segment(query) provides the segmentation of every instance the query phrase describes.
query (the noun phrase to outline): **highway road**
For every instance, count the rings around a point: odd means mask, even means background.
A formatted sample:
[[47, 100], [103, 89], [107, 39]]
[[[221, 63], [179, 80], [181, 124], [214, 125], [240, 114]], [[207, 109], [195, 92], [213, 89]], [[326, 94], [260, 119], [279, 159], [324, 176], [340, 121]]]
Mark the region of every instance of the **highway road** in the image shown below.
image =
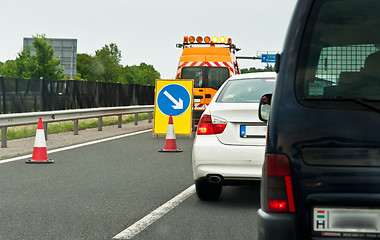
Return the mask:
[[159, 153], [165, 142], [165, 137], [153, 138], [151, 131], [143, 131], [136, 134], [130, 134], [120, 138], [49, 153], [49, 158], [55, 160], [54, 164], [38, 165], [25, 164], [26, 158], [0, 163], [0, 239], [111, 239], [115, 238], [140, 240], [145, 239], [256, 239], [256, 213], [259, 207], [259, 186], [232, 186], [224, 188], [220, 200], [216, 202], [205, 202], [198, 199], [194, 191], [191, 163], [191, 150], [193, 138], [177, 136], [177, 146], [184, 151], [180, 153]]

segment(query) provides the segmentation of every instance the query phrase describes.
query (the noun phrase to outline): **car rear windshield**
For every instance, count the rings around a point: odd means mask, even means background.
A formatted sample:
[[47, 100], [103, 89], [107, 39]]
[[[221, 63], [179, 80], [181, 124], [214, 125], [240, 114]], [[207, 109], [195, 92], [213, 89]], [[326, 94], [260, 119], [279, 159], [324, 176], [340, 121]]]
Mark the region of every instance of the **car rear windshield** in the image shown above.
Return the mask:
[[194, 87], [199, 88], [208, 88], [219, 89], [222, 84], [230, 77], [229, 69], [226, 67], [184, 67], [182, 70], [181, 75], [181, 79], [194, 79]]
[[275, 78], [262, 78], [258, 79], [241, 79], [231, 80], [224, 86], [216, 100], [216, 102], [223, 103], [258, 103], [261, 98], [264, 94], [272, 93], [274, 88], [275, 82]]
[[316, 2], [311, 13], [305, 31], [301, 46], [296, 79], [296, 94], [299, 101], [305, 105], [324, 108], [361, 108], [358, 100], [377, 105], [380, 99], [380, 1], [374, 0], [323, 0]]

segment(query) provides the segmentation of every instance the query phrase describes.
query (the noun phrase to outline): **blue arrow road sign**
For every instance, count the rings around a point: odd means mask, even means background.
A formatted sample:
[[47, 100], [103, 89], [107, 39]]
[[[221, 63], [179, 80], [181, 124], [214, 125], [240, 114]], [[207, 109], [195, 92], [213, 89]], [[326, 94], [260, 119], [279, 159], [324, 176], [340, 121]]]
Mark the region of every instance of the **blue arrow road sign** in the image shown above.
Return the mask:
[[186, 88], [180, 85], [176, 84], [169, 84], [161, 89], [157, 96], [157, 105], [161, 112], [168, 116], [172, 113], [172, 116], [178, 116], [184, 113], [189, 107], [191, 102], [190, 95]]

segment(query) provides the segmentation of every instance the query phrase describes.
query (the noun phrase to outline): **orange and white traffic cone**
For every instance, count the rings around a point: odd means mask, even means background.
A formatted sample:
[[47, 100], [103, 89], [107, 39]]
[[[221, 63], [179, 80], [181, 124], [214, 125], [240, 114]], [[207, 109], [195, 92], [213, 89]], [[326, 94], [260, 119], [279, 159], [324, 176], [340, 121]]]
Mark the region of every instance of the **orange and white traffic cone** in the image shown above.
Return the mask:
[[158, 152], [182, 152], [182, 150], [177, 148], [176, 141], [176, 136], [175, 134], [173, 122], [172, 116], [170, 113], [169, 120], [166, 136], [164, 149], [162, 149]]
[[32, 157], [32, 159], [27, 161], [26, 163], [53, 163], [54, 161], [50, 159], [48, 159], [46, 144], [44, 131], [43, 126], [42, 118], [40, 117], [39, 117], [37, 130], [35, 139], [33, 152]]

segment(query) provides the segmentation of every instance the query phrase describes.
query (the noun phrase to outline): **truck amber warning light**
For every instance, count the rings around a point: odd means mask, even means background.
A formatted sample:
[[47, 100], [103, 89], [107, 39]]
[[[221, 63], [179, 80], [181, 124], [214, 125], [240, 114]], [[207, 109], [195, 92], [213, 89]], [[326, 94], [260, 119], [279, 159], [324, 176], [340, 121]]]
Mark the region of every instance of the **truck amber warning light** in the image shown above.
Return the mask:
[[204, 37], [204, 38], [201, 36], [193, 37], [195, 36], [184, 36], [184, 39], [182, 44], [177, 44], [177, 47], [180, 48], [187, 46], [185, 45], [198, 44], [211, 44], [211, 45], [215, 44], [219, 44], [232, 45], [232, 39], [230, 38], [227, 39], [226, 37], [222, 36], [220, 37], [214, 36], [211, 38], [208, 36]]

